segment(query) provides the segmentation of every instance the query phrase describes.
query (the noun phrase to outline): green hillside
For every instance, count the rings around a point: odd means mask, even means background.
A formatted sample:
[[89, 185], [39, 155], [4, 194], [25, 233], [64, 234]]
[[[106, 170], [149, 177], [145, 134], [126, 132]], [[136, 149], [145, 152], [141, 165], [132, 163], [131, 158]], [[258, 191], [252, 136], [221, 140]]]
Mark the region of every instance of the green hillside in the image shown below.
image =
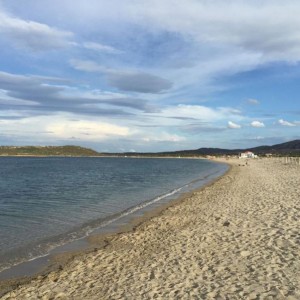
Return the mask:
[[78, 146], [72, 146], [66, 145], [68, 146], [0, 146], [0, 155], [3, 156], [60, 156], [98, 156], [101, 154], [89, 148], [85, 148]]

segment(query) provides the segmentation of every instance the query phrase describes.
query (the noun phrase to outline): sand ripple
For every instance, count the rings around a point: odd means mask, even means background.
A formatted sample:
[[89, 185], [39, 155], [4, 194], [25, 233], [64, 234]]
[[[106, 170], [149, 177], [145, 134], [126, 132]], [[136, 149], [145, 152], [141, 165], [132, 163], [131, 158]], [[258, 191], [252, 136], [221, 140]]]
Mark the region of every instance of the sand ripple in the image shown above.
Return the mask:
[[284, 165], [271, 159], [250, 161], [250, 166], [239, 166], [240, 161], [232, 161], [233, 167], [229, 173], [214, 184], [197, 192], [181, 203], [167, 209], [160, 215], [141, 225], [135, 231], [110, 238], [108, 246], [95, 252], [76, 258], [59, 272], [53, 272], [45, 277], [39, 277], [27, 285], [23, 285], [2, 297], [1, 299], [231, 299], [300, 299], [300, 165]]

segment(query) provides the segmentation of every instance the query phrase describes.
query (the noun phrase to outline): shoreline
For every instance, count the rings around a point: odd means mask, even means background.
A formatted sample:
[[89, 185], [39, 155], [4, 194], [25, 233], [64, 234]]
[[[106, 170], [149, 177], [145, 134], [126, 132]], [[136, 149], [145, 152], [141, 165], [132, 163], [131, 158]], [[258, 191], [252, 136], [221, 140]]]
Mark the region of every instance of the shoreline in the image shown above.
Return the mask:
[[300, 190], [299, 183], [300, 165], [287, 165], [273, 159], [249, 160], [247, 166], [238, 160], [230, 160], [231, 168], [226, 175], [168, 207], [149, 219], [125, 232], [102, 239], [103, 247], [70, 259], [67, 263], [57, 270], [36, 278], [26, 284], [15, 286], [14, 290], [3, 296], [0, 300], [17, 299], [145, 299], [250, 299], [254, 300], [265, 299], [300, 300], [300, 278], [299, 223], [300, 215], [299, 196]]
[[[180, 193], [174, 198], [170, 198], [166, 203], [158, 201], [154, 207], [146, 208], [142, 215], [137, 216], [133, 215], [129, 215], [125, 224], [119, 225], [113, 224], [112, 228], [109, 228], [103, 227], [103, 232], [98, 232], [99, 228], [94, 229], [95, 233], [92, 233], [86, 236], [56, 247], [47, 254], [16, 265], [8, 269], [3, 270], [1, 273], [8, 273], [8, 279], [0, 279], [0, 297], [1, 297], [18, 286], [26, 284], [35, 279], [41, 276], [44, 277], [50, 273], [60, 271], [66, 265], [76, 258], [89, 254], [104, 248], [109, 245], [111, 240], [120, 235], [135, 231], [141, 225], [155, 217], [159, 217], [167, 209], [182, 203], [195, 193], [212, 185], [230, 172], [231, 168], [227, 161], [217, 160], [211, 160], [217, 163], [227, 165], [228, 169], [221, 175], [219, 175], [200, 186], [186, 192]], [[17, 275], [21, 273], [27, 273], [27, 275]], [[192, 159], [188, 158], [182, 157], [179, 159]], [[164, 158], [175, 158], [173, 157], [161, 157]], [[144, 157], [148, 159], [153, 157]], [[195, 158], [199, 160], [204, 158]], [[28, 273], [33, 273], [32, 275], [28, 275]], [[75, 243], [75, 247], [71, 245]], [[63, 250], [66, 246], [67, 250]], [[34, 271], [30, 271], [33, 267]], [[84, 245], [81, 245], [81, 240]], [[79, 242], [79, 247], [76, 243]]]
[[19, 155], [1, 155], [0, 153], [0, 158], [3, 157], [14, 157], [12, 158], [21, 157], [40, 158], [40, 157], [45, 158], [49, 157], [50, 158], [143, 158], [148, 159], [146, 158], [153, 159], [205, 159], [209, 160], [211, 159], [204, 156], [140, 156], [142, 155], [131, 156], [123, 155], [125, 156], [117, 155], [93, 155], [95, 156], [89, 155], [39, 155], [23, 155], [25, 154]]

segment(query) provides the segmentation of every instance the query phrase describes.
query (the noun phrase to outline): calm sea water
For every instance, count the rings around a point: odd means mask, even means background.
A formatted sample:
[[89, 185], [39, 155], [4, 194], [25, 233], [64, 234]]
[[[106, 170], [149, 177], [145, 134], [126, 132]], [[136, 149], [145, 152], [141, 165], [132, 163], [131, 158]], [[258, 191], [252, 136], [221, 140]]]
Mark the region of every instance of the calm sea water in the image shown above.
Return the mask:
[[94, 229], [115, 219], [124, 214], [129, 214], [150, 203], [161, 200], [168, 196], [190, 189], [226, 172], [227, 166], [204, 160], [187, 159], [97, 158], [56, 158], [0, 157], [0, 270], [22, 261], [46, 254], [53, 247], [86, 235]]

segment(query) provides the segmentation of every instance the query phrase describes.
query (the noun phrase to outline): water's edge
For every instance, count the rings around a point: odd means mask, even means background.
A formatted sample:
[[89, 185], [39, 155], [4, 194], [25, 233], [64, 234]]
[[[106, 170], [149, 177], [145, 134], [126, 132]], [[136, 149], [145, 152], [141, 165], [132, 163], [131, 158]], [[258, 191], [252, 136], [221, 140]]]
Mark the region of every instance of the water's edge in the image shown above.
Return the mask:
[[8, 291], [11, 287], [28, 281], [37, 276], [44, 276], [51, 271], [61, 268], [71, 259], [75, 256], [94, 251], [106, 245], [107, 243], [106, 239], [113, 235], [133, 230], [137, 226], [149, 219], [160, 214], [163, 210], [180, 202], [196, 191], [210, 185], [229, 172], [230, 168], [228, 164], [217, 162], [217, 164], [222, 164], [227, 166], [223, 169], [211, 174], [200, 180], [196, 180], [186, 185], [173, 190], [166, 194], [128, 209], [120, 214], [116, 215], [109, 219], [102, 222], [98, 227], [86, 232], [84, 236], [62, 245], [57, 246], [44, 256], [34, 258], [25, 262], [23, 262], [1, 272], [0, 273], [0, 296]]

